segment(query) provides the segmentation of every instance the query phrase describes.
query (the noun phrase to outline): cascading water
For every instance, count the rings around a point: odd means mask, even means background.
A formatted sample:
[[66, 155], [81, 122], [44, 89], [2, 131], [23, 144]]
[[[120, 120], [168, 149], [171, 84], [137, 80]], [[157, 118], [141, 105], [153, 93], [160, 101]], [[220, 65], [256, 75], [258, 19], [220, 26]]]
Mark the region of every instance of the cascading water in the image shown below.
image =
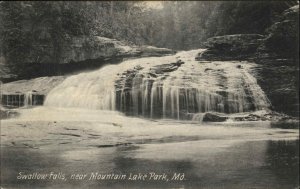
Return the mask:
[[25, 107], [32, 106], [33, 105], [32, 92], [27, 92], [26, 94], [25, 92], [24, 99], [24, 105]]
[[254, 63], [227, 61], [199, 62], [195, 60], [196, 55], [200, 50], [193, 50], [178, 53], [172, 56], [144, 58], [125, 61], [117, 65], [109, 65], [96, 71], [71, 76], [51, 91], [47, 96], [45, 106], [72, 107], [95, 109], [116, 110], [124, 112], [130, 115], [141, 115], [146, 117], [159, 118], [192, 119], [193, 116], [202, 117], [200, 113], [212, 111], [226, 113], [234, 113], [268, 109], [269, 103], [264, 93], [258, 85], [254, 76], [250, 74], [251, 69], [255, 67]]

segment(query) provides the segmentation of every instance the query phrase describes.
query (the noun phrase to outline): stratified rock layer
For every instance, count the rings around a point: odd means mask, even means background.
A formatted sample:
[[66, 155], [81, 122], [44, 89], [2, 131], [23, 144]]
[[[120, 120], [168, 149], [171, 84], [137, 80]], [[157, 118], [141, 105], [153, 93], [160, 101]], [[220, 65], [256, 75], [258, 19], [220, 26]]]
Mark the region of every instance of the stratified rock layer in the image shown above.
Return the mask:
[[250, 60], [260, 65], [255, 70], [258, 83], [266, 94], [272, 105], [272, 109], [279, 112], [298, 117], [299, 115], [299, 48], [298, 44], [299, 40], [299, 4], [286, 10], [278, 20], [267, 31], [267, 35], [265, 36], [254, 34], [241, 34], [215, 37], [208, 39], [206, 44], [208, 49], [205, 51], [198, 54], [195, 60], [217, 60], [221, 61], [228, 60]]
[[196, 58], [198, 60], [234, 60], [247, 59], [253, 56], [255, 53], [258, 47], [262, 44], [262, 40], [264, 37], [263, 35], [255, 34], [237, 34], [235, 35], [229, 35], [213, 37], [214, 38], [209, 38], [205, 44], [205, 46], [207, 50], [199, 54]]
[[3, 72], [3, 76], [1, 76], [1, 81], [6, 82], [23, 79], [27, 79], [46, 76], [54, 76], [67, 74], [90, 69], [96, 69], [106, 64], [112, 64], [121, 62], [125, 59], [154, 56], [161, 56], [176, 53], [170, 49], [147, 46], [141, 46], [127, 45], [123, 42], [113, 39], [97, 36], [83, 36], [81, 37], [75, 37], [60, 44], [60, 49], [59, 53], [55, 53], [54, 49], [57, 48], [51, 45], [43, 44], [45, 45], [38, 44], [34, 45], [29, 54], [20, 62], [9, 65], [9, 60], [5, 58], [5, 53], [0, 58], [0, 72]]
[[1, 103], [3, 107], [12, 108], [14, 108], [26, 106], [30, 106], [43, 105], [45, 97], [48, 93], [51, 90], [56, 86], [62, 82], [66, 78], [63, 76], [57, 76], [55, 77], [45, 77], [37, 78], [29, 80], [21, 80], [4, 84], [1, 85]]

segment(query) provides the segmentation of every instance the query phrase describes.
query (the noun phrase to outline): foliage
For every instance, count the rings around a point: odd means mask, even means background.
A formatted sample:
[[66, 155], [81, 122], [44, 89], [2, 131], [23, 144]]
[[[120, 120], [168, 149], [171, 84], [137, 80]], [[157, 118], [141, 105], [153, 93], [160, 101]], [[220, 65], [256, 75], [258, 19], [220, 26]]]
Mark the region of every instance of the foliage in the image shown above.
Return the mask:
[[48, 59], [55, 63], [60, 63], [59, 59], [61, 50], [71, 39], [77, 36], [100, 36], [113, 38], [135, 44], [144, 45], [144, 44], [181, 50], [201, 47], [203, 42], [209, 37], [220, 35], [242, 33], [255, 33], [264, 34], [266, 29], [271, 25], [284, 10], [298, 3], [294, 1], [192, 1], [188, 2], [184, 1], [161, 1], [161, 8], [152, 8], [148, 6], [149, 2], [135, 1], [58, 1], [54, 2], [48, 1], [26, 1], [10, 2], [8, 1], [0, 2], [0, 28], [1, 38], [0, 42], [2, 54], [6, 57], [7, 62], [18, 69], [20, 69], [20, 64], [29, 60], [33, 60], [37, 63], [41, 62], [39, 54], [47, 54]]
[[[10, 2], [1, 2], [0, 6], [1, 20], [1, 40], [3, 53], [7, 61], [12, 67], [12, 69], [16, 72], [23, 69], [21, 64], [34, 56], [35, 62], [40, 62], [38, 53], [33, 54], [33, 52], [47, 53], [53, 62], [59, 62], [58, 57], [63, 44], [72, 36], [77, 35], [88, 35], [88, 30], [85, 24], [86, 22], [84, 11], [80, 11], [82, 7], [80, 3], [76, 4], [69, 2], [43, 2], [39, 1], [35, 2]], [[44, 46], [52, 46], [53, 52], [48, 52], [48, 49]]]

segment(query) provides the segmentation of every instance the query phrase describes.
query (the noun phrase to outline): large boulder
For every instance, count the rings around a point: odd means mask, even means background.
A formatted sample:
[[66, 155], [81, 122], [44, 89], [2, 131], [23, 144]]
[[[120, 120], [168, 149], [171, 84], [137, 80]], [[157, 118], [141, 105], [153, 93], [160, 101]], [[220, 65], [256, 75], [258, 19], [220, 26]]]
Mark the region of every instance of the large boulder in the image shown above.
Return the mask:
[[224, 115], [219, 113], [213, 112], [215, 113], [209, 112], [205, 114], [202, 121], [205, 122], [223, 122], [227, 120], [229, 118]]

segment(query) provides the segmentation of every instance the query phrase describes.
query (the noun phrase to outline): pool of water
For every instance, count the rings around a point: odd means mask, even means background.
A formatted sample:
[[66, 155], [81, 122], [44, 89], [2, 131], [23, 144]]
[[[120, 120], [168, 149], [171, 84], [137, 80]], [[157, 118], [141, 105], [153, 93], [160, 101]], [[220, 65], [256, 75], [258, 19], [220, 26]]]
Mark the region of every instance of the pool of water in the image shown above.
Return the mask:
[[[291, 189], [299, 187], [299, 131], [296, 123], [244, 122], [199, 124], [166, 120], [148, 120], [127, 117], [114, 113], [101, 112], [101, 116], [96, 116], [98, 112], [88, 112], [85, 118], [83, 112], [75, 110], [68, 116], [65, 110], [52, 110], [47, 113], [48, 117], [35, 119], [33, 109], [29, 114], [23, 113], [20, 118], [1, 121], [1, 187], [5, 189], [24, 188], [36, 189], [45, 188], [108, 188], [147, 188], [151, 189], [170, 188], [186, 189], [191, 188], [231, 189], [238, 188], [255, 188], [262, 189], [266, 188]], [[111, 179], [112, 175], [126, 175], [122, 178]], [[45, 179], [37, 179], [37, 175], [47, 175]], [[95, 178], [96, 174], [105, 176], [105, 179]], [[140, 175], [134, 181], [134, 175]], [[43, 112], [41, 108], [36, 112]]]

